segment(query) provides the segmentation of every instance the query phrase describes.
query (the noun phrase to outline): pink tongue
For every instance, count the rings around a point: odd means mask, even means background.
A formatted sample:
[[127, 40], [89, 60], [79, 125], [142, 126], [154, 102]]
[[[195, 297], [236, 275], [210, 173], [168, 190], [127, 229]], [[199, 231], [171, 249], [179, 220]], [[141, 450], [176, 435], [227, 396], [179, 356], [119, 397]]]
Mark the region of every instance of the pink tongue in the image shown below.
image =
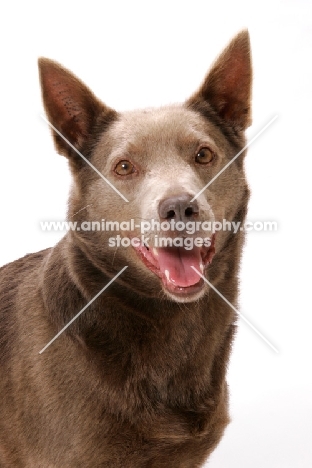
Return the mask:
[[158, 255], [157, 259], [159, 263], [160, 270], [165, 277], [169, 275], [169, 281], [179, 287], [188, 287], [197, 284], [200, 280], [199, 275], [190, 267], [193, 266], [201, 273], [201, 266], [202, 262], [201, 260], [200, 249], [195, 247], [191, 250], [187, 250], [181, 247], [169, 247], [167, 248], [157, 248]]

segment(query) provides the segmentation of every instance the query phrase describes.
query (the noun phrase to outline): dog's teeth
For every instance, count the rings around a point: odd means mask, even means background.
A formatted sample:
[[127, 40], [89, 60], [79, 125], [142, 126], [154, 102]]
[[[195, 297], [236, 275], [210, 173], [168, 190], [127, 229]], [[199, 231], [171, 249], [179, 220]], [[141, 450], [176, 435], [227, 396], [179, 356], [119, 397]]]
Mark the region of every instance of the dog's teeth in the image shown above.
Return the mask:
[[165, 270], [165, 275], [167, 280], [170, 281], [169, 270]]
[[155, 257], [159, 256], [158, 255], [158, 252], [156, 248], [154, 247], [152, 251]]
[[203, 274], [204, 271], [204, 266], [201, 262], [200, 267], [200, 269]]

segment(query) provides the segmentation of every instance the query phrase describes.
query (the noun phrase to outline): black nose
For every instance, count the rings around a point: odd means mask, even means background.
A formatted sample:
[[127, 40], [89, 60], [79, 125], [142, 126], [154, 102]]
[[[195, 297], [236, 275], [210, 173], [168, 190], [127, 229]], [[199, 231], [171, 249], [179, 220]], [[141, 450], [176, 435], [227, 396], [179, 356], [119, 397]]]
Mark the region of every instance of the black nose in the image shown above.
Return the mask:
[[175, 196], [162, 200], [159, 204], [159, 208], [158, 208], [160, 219], [175, 219], [176, 222], [181, 221], [185, 222], [192, 219], [199, 213], [199, 209], [198, 205], [197, 200], [191, 201], [193, 197], [188, 194], [183, 194]]

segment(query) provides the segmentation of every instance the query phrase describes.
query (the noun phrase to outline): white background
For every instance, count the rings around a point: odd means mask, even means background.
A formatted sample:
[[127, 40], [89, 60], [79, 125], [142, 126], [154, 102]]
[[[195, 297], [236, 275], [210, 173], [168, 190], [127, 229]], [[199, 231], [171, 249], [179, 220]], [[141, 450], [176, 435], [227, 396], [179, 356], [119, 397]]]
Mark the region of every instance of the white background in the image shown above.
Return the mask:
[[232, 422], [207, 466], [215, 468], [311, 468], [312, 462], [311, 298], [311, 157], [311, 87], [312, 3], [300, 0], [251, 2], [235, 1], [114, 1], [55, 1], [51, 2], [3, 2], [1, 9], [1, 88], [1, 167], [0, 172], [1, 224], [0, 265], [56, 243], [60, 235], [40, 232], [39, 220], [64, 219], [70, 179], [66, 160], [55, 153], [48, 128], [40, 117], [42, 111], [36, 61], [40, 55], [55, 59], [76, 73], [109, 105], [119, 110], [183, 101], [197, 88], [213, 60], [232, 37], [243, 27], [250, 30], [254, 65], [253, 126], [247, 131], [250, 139], [276, 114], [279, 118], [249, 149], [247, 171], [252, 193], [249, 212], [249, 220], [277, 220], [279, 228], [276, 233], [250, 233], [245, 247], [241, 276], [240, 311], [280, 350], [278, 355], [241, 321], [229, 368]]

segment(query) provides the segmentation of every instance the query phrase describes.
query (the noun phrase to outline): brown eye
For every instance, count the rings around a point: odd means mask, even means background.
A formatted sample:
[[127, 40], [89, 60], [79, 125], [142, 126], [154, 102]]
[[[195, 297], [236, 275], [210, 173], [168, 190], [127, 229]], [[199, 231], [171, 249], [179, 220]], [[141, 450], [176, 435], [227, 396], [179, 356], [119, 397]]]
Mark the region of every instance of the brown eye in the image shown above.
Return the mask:
[[135, 172], [135, 168], [133, 164], [130, 161], [126, 160], [122, 160], [120, 161], [119, 161], [114, 170], [116, 174], [120, 175], [121, 176], [126, 176], [131, 174]]
[[195, 160], [197, 163], [202, 164], [207, 164], [211, 162], [214, 158], [214, 154], [209, 148], [205, 147], [204, 147], [200, 149], [196, 155]]

